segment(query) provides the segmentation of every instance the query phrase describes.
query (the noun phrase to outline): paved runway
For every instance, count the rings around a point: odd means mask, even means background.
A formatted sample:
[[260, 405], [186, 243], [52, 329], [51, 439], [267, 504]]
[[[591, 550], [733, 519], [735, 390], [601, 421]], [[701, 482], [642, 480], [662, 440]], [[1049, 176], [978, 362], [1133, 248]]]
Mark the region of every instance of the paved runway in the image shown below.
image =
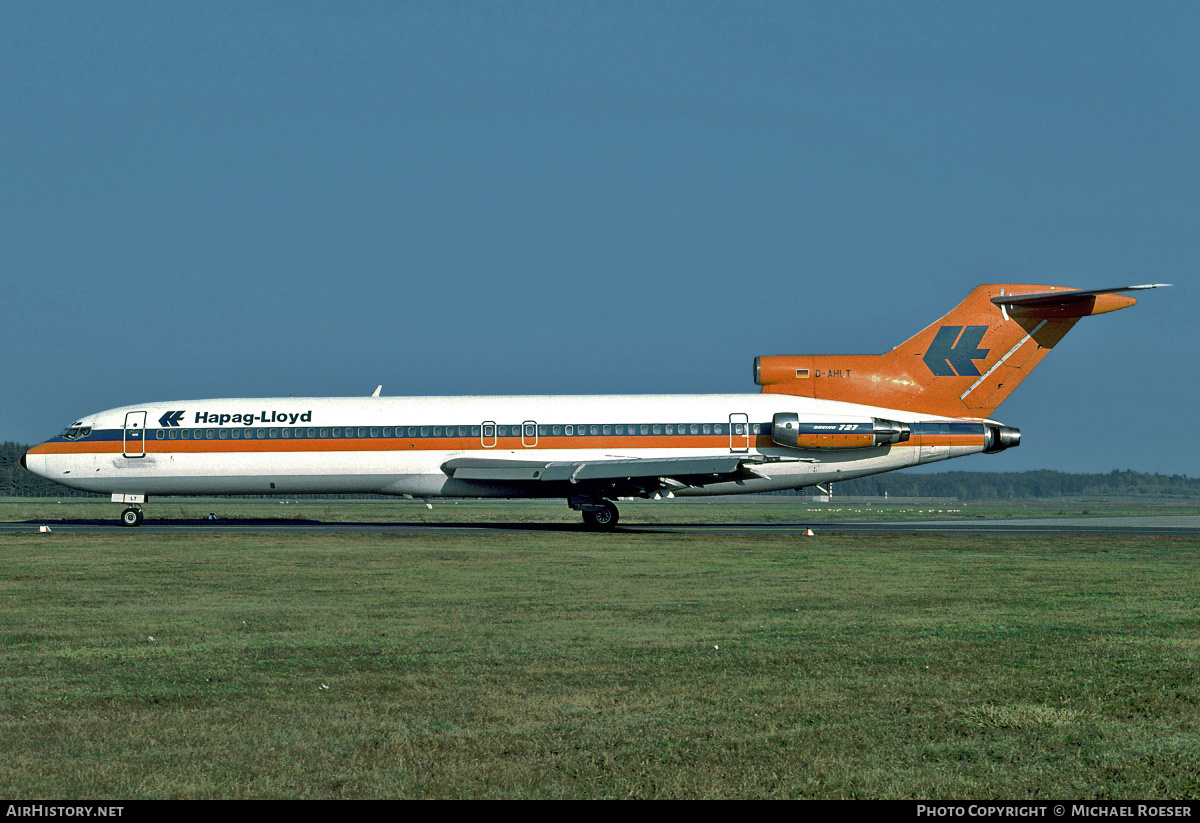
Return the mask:
[[[1020, 536], [1028, 537], [1101, 535], [1105, 536], [1168, 535], [1200, 538], [1200, 515], [1108, 516], [939, 520], [897, 520], [781, 523], [673, 524], [656, 525], [632, 523], [620, 525], [615, 534], [802, 534], [809, 528], [819, 535], [897, 535], [902, 534]], [[455, 523], [325, 523], [313, 521], [243, 520], [239, 521], [167, 520], [147, 520], [135, 530], [124, 527], [112, 520], [56, 520], [0, 523], [0, 534], [37, 532], [39, 525], [48, 525], [53, 533], [120, 533], [193, 534], [238, 533], [405, 534], [409, 535], [539, 533], [587, 533], [582, 523]]]

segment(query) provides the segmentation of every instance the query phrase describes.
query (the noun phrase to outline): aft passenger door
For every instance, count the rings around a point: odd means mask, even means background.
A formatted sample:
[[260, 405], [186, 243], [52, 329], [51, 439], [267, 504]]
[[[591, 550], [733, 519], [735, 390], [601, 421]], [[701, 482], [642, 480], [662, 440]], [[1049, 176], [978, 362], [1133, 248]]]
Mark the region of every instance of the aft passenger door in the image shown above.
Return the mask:
[[128, 458], [139, 458], [145, 456], [144, 433], [146, 421], [146, 411], [126, 413], [123, 434], [123, 446], [124, 456]]

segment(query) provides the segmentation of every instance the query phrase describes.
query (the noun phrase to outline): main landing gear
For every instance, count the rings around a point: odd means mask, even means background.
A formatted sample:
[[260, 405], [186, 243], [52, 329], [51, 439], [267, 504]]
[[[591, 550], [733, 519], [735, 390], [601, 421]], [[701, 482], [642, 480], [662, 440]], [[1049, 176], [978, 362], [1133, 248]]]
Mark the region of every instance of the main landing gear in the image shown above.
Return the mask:
[[582, 511], [583, 522], [589, 529], [597, 531], [609, 531], [615, 528], [619, 520], [619, 512], [615, 504], [609, 500], [581, 500], [572, 498], [569, 502], [570, 507]]
[[142, 509], [131, 506], [122, 511], [121, 520], [122, 525], [129, 527], [134, 527], [139, 526], [143, 521], [144, 517]]

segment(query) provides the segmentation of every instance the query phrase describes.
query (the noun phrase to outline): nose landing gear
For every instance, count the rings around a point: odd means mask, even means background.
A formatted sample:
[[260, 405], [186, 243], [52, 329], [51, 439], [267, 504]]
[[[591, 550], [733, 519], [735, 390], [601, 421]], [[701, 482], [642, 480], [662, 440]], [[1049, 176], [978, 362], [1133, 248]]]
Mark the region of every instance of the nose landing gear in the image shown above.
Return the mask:
[[143, 522], [144, 516], [142, 510], [136, 507], [130, 506], [123, 511], [121, 515], [121, 524], [128, 527], [134, 527], [139, 526]]

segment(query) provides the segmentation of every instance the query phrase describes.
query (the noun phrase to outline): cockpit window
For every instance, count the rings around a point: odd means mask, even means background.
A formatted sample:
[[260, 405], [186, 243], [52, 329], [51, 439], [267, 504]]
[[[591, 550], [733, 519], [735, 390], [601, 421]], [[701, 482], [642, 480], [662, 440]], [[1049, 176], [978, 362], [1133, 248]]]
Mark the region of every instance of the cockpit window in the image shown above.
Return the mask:
[[66, 440], [74, 440], [86, 437], [91, 433], [92, 429], [88, 426], [84, 426], [79, 423], [75, 423], [59, 435]]

